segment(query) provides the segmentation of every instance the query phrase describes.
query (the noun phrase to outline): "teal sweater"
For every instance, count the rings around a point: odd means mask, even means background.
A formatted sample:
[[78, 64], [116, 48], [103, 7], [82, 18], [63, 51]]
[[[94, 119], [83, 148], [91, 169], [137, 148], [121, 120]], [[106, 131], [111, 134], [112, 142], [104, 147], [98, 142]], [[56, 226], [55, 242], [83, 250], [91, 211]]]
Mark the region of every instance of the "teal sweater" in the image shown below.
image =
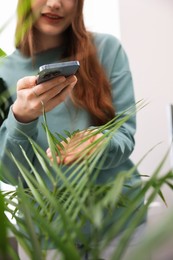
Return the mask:
[[[133, 85], [131, 73], [129, 67], [128, 59], [119, 41], [114, 36], [105, 34], [94, 34], [95, 43], [97, 47], [99, 60], [104, 67], [112, 87], [112, 91], [113, 101], [117, 116], [135, 103]], [[34, 153], [31, 148], [27, 138], [20, 134], [17, 130], [18, 128], [34, 140], [45, 150], [49, 147], [45, 137], [45, 133], [42, 126], [43, 119], [41, 116], [39, 119], [27, 124], [20, 123], [15, 119], [10, 108], [9, 114], [0, 127], [0, 145], [1, 143], [0, 156], [1, 160], [12, 170], [14, 176], [18, 177], [18, 171], [6, 156], [6, 149], [15, 154], [16, 158], [25, 164], [25, 160], [22, 158], [19, 146], [21, 144], [27, 154], [33, 162], [36, 167], [40, 167], [34, 157]], [[19, 50], [14, 51], [14, 53], [7, 57], [0, 65], [0, 76], [4, 81], [10, 92], [14, 93], [11, 100], [15, 101], [16, 97], [15, 89], [17, 81], [24, 76], [33, 75], [37, 74], [39, 66], [48, 63], [56, 62], [60, 61], [62, 50], [62, 48], [55, 48], [37, 55], [35, 65], [33, 67], [31, 58], [24, 57]], [[129, 121], [122, 126], [112, 139], [109, 148], [108, 158], [99, 175], [99, 179], [103, 181], [123, 169], [126, 170], [133, 166], [132, 162], [128, 159], [134, 148], [134, 137], [136, 125], [134, 116]], [[47, 114], [47, 118], [49, 127], [52, 132], [57, 132], [62, 134], [64, 129], [71, 132], [77, 129], [84, 129], [92, 126], [91, 116], [85, 109], [76, 109], [70, 100], [68, 100], [61, 104]], [[4, 181], [7, 181], [4, 175]]]
[[[130, 70], [127, 56], [122, 46], [117, 38], [111, 35], [107, 34], [94, 33], [94, 39], [97, 49], [98, 57], [105, 70], [112, 87], [112, 91], [113, 103], [115, 107], [116, 115], [122, 114], [122, 112], [135, 104], [132, 76]], [[19, 173], [16, 167], [6, 154], [6, 149], [15, 155], [16, 159], [22, 163], [28, 168], [25, 160], [21, 154], [19, 146], [22, 146], [28, 156], [43, 178], [46, 179], [46, 175], [35, 157], [34, 153], [27, 138], [18, 131], [18, 129], [25, 133], [34, 140], [45, 150], [49, 147], [46, 138], [45, 133], [42, 126], [43, 120], [42, 116], [38, 119], [30, 123], [20, 123], [14, 118], [11, 108], [0, 128], [0, 159], [8, 168], [17, 181]], [[105, 163], [100, 171], [97, 179], [98, 183], [104, 183], [115, 178], [118, 173], [131, 169], [134, 166], [132, 161], [129, 158], [134, 148], [135, 143], [134, 138], [136, 128], [135, 115], [125, 123], [119, 129], [112, 138], [108, 147], [108, 154]], [[33, 75], [37, 74], [39, 66], [47, 63], [51, 63], [60, 61], [63, 47], [59, 47], [38, 54], [36, 57], [34, 67], [31, 59], [22, 55], [18, 49], [8, 57], [4, 58], [0, 65], [0, 77], [5, 83], [12, 96], [12, 101], [15, 101], [16, 97], [15, 89], [17, 81], [24, 76]], [[52, 133], [56, 132], [63, 134], [65, 129], [71, 132], [77, 129], [85, 129], [93, 126], [90, 113], [84, 109], [77, 109], [68, 98], [66, 102], [62, 103], [51, 111], [47, 113], [47, 117], [48, 125]], [[130, 181], [131, 186], [141, 178], [136, 170]], [[3, 181], [8, 183], [10, 181], [4, 173], [3, 177]]]

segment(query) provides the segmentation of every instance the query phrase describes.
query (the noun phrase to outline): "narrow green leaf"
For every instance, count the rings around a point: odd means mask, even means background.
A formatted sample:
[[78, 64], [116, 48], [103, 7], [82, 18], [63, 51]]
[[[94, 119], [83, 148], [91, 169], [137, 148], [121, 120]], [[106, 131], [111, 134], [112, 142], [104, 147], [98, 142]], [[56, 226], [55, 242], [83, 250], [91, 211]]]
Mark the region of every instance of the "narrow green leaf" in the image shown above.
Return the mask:
[[5, 57], [6, 55], [6, 54], [0, 47], [0, 57]]
[[7, 253], [7, 243], [8, 245], [7, 238], [7, 225], [5, 213], [5, 209], [4, 198], [0, 190], [0, 221], [1, 225], [0, 230], [0, 251], [4, 257]]

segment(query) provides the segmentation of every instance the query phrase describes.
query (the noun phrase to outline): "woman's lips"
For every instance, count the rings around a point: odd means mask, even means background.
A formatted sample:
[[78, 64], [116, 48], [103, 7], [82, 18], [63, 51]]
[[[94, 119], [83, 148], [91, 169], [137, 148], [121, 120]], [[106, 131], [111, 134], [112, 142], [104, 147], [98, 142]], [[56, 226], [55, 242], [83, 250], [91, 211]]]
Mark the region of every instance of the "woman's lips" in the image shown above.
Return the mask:
[[58, 21], [58, 22], [63, 19], [63, 17], [55, 14], [49, 13], [45, 13], [41, 15], [43, 16], [42, 17], [46, 19], [46, 20], [50, 22], [54, 22]]

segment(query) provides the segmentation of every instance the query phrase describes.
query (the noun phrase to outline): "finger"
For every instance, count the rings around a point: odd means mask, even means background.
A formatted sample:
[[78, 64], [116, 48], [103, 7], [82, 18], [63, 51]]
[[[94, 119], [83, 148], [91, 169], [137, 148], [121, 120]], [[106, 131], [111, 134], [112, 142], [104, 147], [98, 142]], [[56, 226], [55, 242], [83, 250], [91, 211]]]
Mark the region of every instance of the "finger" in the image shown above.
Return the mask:
[[[63, 159], [58, 156], [56, 156], [56, 161], [58, 165], [62, 164]], [[53, 162], [53, 158], [49, 159], [52, 161], [50, 162]]]
[[50, 159], [52, 156], [52, 154], [50, 148], [48, 148], [46, 152], [47, 155]]
[[[51, 92], [52, 94], [52, 97], [58, 94], [65, 88], [70, 84], [72, 83], [76, 83], [77, 82], [77, 78], [75, 76], [71, 76], [66, 78], [64, 76], [60, 76], [55, 78], [39, 84], [36, 86], [37, 90], [38, 91], [36, 91], [39, 96], [45, 93], [47, 97], [49, 94], [51, 99]], [[52, 92], [50, 90], [54, 90]]]
[[39, 94], [37, 92], [36, 87], [33, 87], [32, 90], [34, 94], [34, 95], [37, 99], [39, 96]]
[[26, 77], [25, 77], [21, 79], [20, 78], [17, 82], [17, 90], [27, 89], [29, 88], [33, 88], [36, 84], [36, 76], [28, 76]]
[[60, 91], [59, 89], [60, 87], [60, 89], [63, 88], [65, 81], [66, 83], [66, 78], [64, 76], [61, 76], [57, 77], [53, 79], [47, 81], [39, 84], [36, 86], [37, 90], [37, 92], [39, 95], [39, 96], [50, 91], [52, 89], [54, 89]]
[[[71, 91], [72, 93], [73, 88], [75, 84], [70, 84], [69, 86], [64, 89], [59, 93], [55, 96], [48, 100], [49, 101], [44, 102], [46, 105], [46, 110], [45, 108], [46, 112], [47, 112], [51, 110], [57, 106], [61, 103], [65, 101], [68, 96], [69, 98]], [[45, 100], [43, 97], [42, 100]]]
[[50, 153], [50, 147], [48, 147], [46, 151], [47, 154]]
[[65, 165], [69, 165], [75, 162], [76, 159], [77, 161], [77, 158], [73, 158], [75, 157], [73, 155], [69, 155], [69, 156], [64, 157], [62, 161], [63, 164]]
[[[43, 88], [43, 84], [40, 84], [34, 87], [34, 91], [36, 94], [36, 96], [40, 96], [39, 97], [44, 103], [45, 104], [49, 103], [51, 101], [49, 108], [47, 106], [47, 111], [51, 110], [53, 108], [57, 105], [64, 101], [66, 98], [70, 93], [75, 85], [77, 81], [77, 78], [73, 76], [66, 79], [63, 77], [61, 78], [66, 80], [61, 83], [60, 82], [57, 86], [57, 81], [55, 86], [55, 81], [52, 88], [52, 83], [48, 86], [44, 86], [44, 88]], [[44, 93], [43, 94], [43, 89], [44, 89]], [[59, 101], [59, 102], [56, 101], [60, 100]], [[55, 100], [55, 104], [54, 102]]]
[[[52, 154], [50, 148], [48, 148], [46, 152], [47, 156], [50, 160], [52, 163], [53, 161], [53, 159]], [[61, 164], [63, 159], [62, 156], [56, 156], [57, 163], [60, 164]]]
[[63, 158], [60, 158], [58, 155], [56, 158], [57, 160], [57, 162], [60, 166], [61, 162], [62, 164]]

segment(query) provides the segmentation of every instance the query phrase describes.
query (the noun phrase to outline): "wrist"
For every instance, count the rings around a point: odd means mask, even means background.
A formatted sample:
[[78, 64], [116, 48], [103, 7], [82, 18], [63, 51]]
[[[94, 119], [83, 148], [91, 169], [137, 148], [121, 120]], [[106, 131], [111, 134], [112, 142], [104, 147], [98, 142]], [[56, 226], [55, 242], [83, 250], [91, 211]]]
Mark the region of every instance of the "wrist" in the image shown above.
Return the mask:
[[39, 117], [33, 117], [33, 115], [29, 116], [24, 113], [21, 108], [19, 110], [16, 103], [14, 103], [11, 108], [12, 110], [12, 112], [16, 120], [21, 123], [29, 123], [37, 119]]

